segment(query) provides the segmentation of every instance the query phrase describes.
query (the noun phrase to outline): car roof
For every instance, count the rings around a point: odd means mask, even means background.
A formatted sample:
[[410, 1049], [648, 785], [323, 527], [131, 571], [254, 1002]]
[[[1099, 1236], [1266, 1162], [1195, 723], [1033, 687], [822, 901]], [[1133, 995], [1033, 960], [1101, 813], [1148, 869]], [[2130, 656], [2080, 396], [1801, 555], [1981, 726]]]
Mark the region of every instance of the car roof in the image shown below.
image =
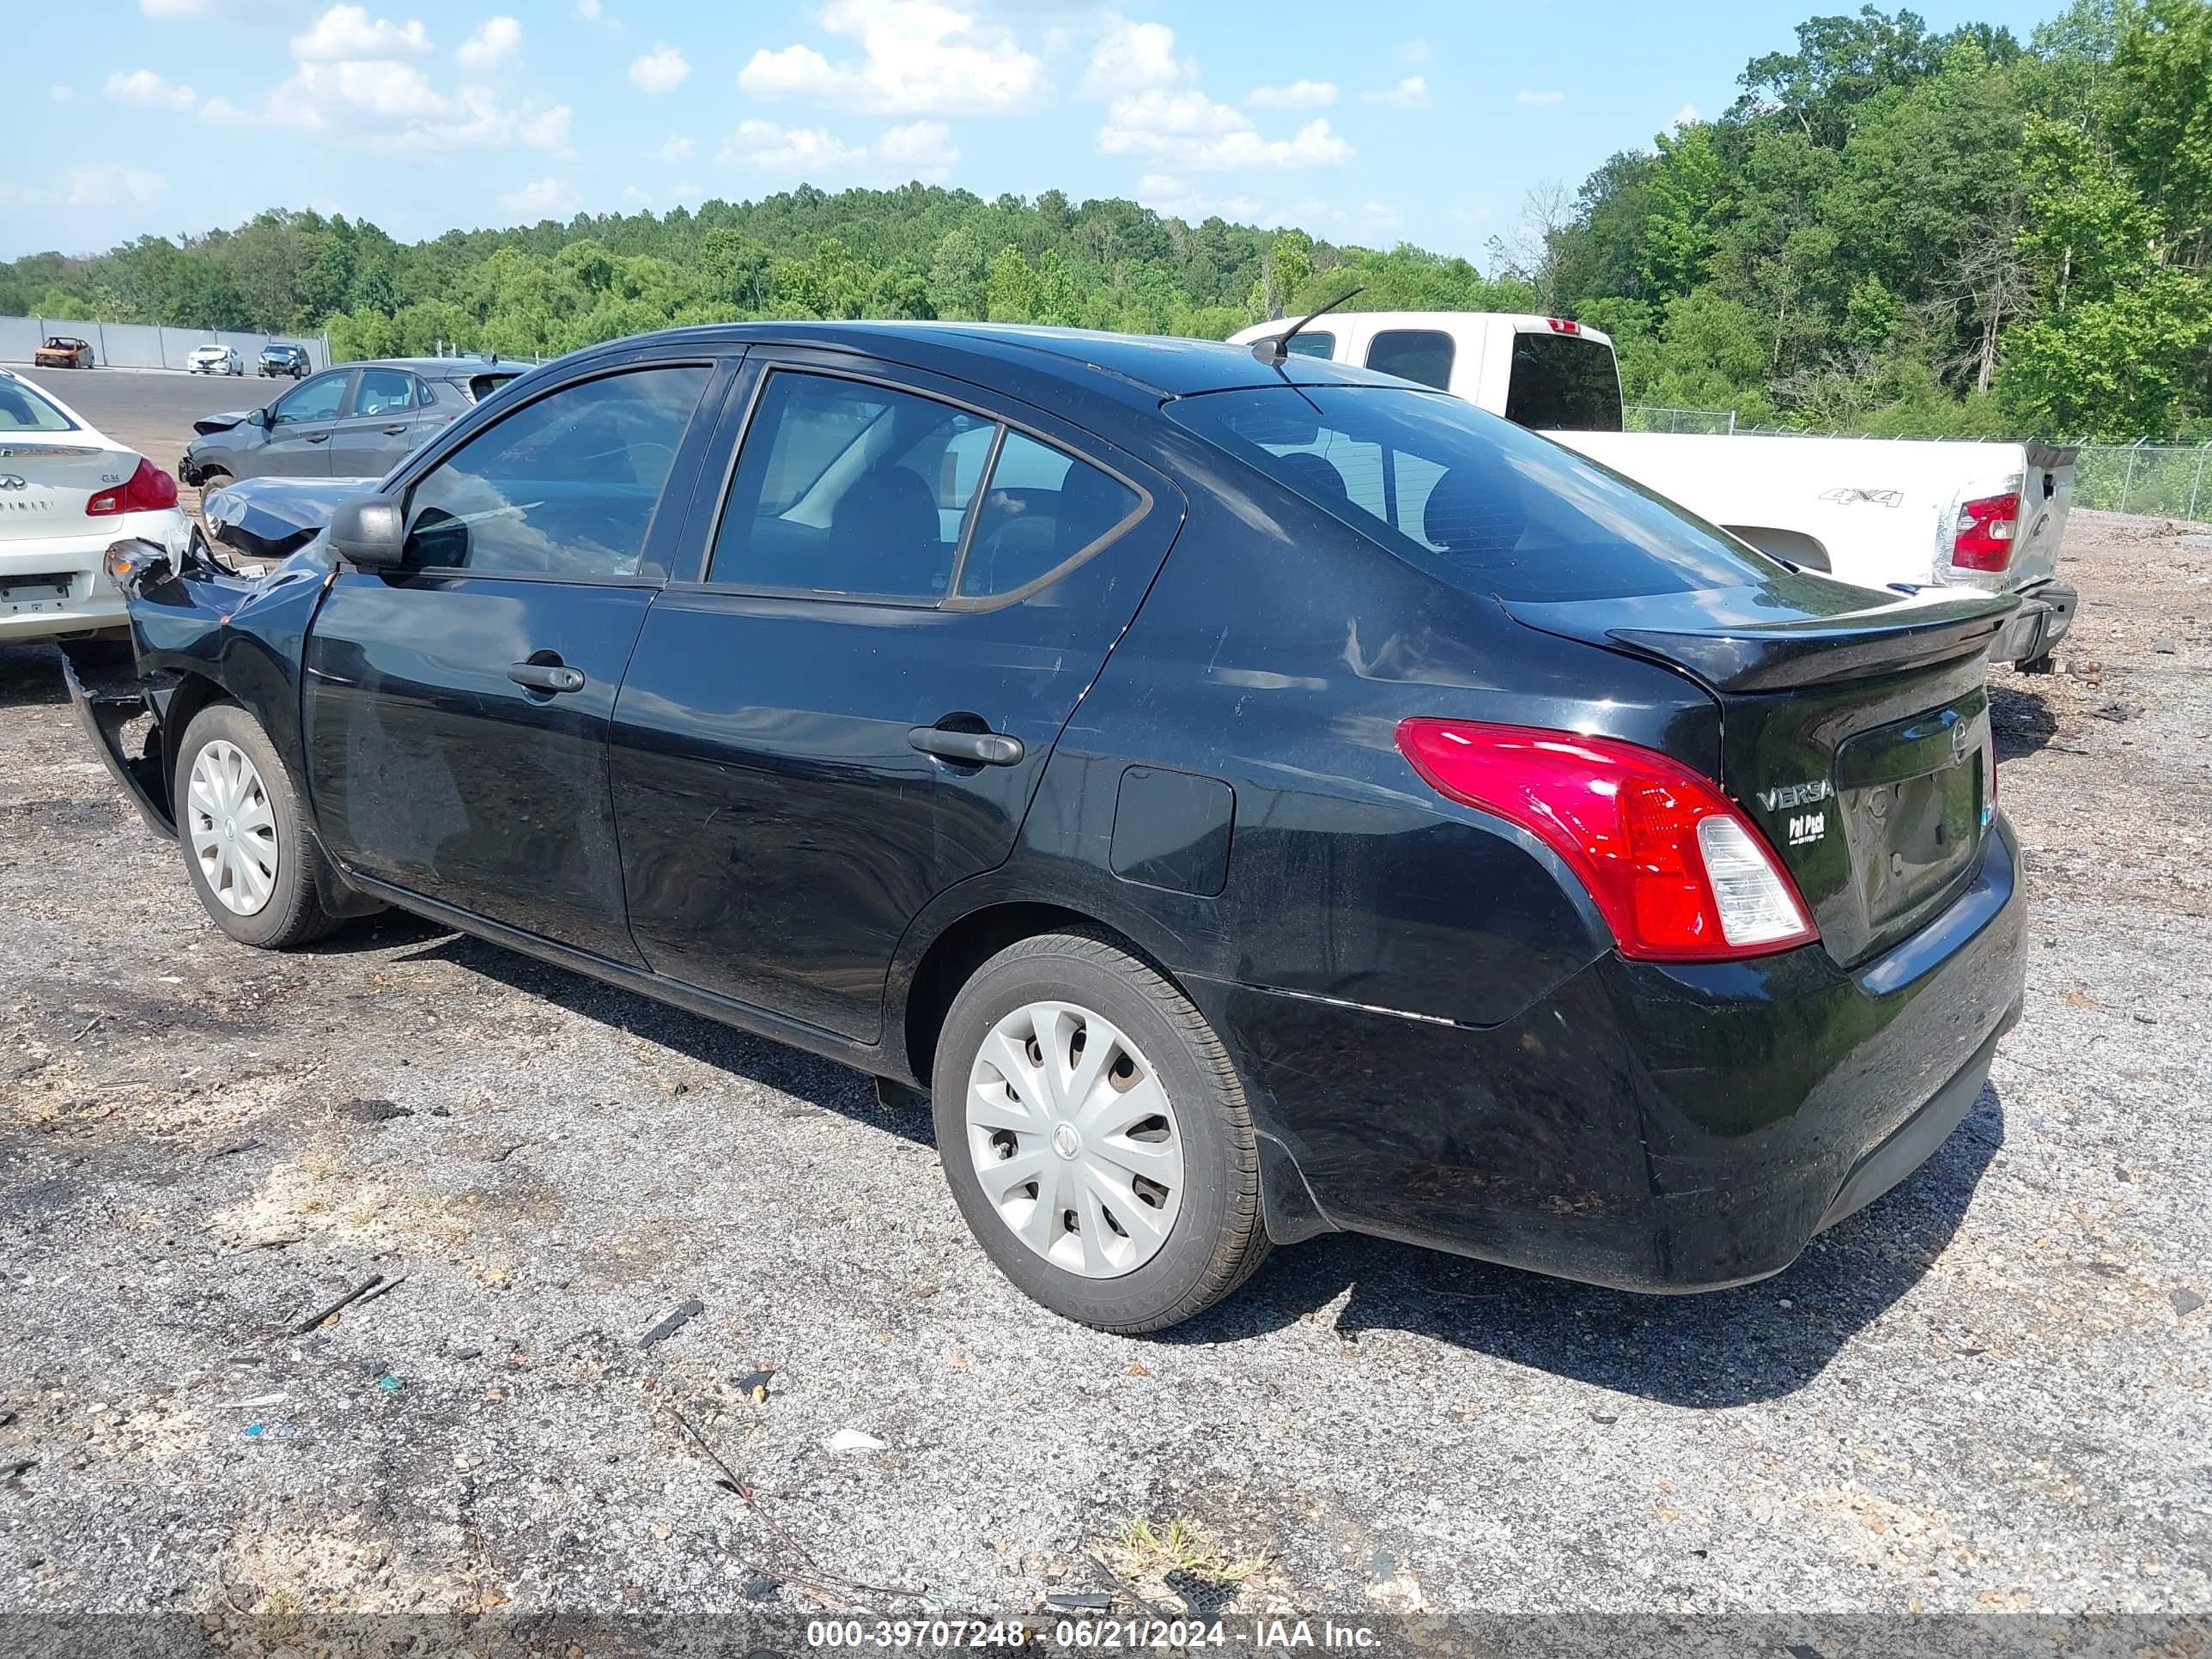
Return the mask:
[[580, 362], [646, 343], [728, 349], [748, 345], [793, 345], [848, 350], [961, 379], [982, 381], [1036, 403], [1056, 386], [1076, 387], [1133, 405], [1156, 405], [1163, 400], [1242, 387], [1291, 384], [1406, 386], [1399, 378], [1313, 358], [1293, 357], [1279, 369], [1261, 364], [1247, 347], [1175, 337], [1137, 336], [1048, 326], [955, 321], [853, 322], [733, 323], [676, 330], [607, 343], [574, 354]]
[[521, 374], [530, 365], [474, 357], [438, 357], [433, 356], [356, 360], [332, 366], [336, 368], [383, 368], [404, 369], [428, 378], [472, 377], [488, 374]]

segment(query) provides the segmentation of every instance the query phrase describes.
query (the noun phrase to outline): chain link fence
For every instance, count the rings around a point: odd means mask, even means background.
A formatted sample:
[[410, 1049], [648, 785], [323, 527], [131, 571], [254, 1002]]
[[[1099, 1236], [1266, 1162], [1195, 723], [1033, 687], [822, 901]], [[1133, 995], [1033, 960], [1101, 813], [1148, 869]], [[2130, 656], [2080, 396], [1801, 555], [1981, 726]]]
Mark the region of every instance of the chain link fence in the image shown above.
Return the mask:
[[1723, 434], [1734, 434], [1737, 429], [1735, 411], [1626, 404], [1623, 410], [1624, 428], [1630, 431]]
[[[2075, 469], [2075, 504], [2110, 511], [2188, 519], [2212, 518], [2212, 444], [2153, 444], [2146, 440], [2130, 445], [2082, 442]], [[1793, 433], [1783, 428], [1742, 427], [1735, 410], [1629, 405], [1624, 408], [1624, 427], [1630, 431], [1732, 434], [1758, 432], [1783, 435], [1866, 436], [1856, 433]]]

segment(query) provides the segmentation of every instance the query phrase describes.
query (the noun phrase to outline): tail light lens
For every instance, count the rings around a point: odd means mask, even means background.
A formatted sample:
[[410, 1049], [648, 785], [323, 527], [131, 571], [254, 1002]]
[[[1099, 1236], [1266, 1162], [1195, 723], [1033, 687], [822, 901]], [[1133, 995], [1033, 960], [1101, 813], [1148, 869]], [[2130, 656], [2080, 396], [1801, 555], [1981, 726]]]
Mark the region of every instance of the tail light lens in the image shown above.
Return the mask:
[[1415, 718], [1397, 726], [1397, 746], [1422, 778], [1446, 797], [1504, 817], [1529, 831], [1559, 855], [1587, 888], [1625, 956], [1658, 960], [1717, 961], [1765, 954], [1811, 942], [1818, 937], [1796, 889], [1760, 835], [1708, 779], [1662, 754], [1620, 741], [1541, 729]]
[[1962, 504], [1958, 513], [1951, 562], [1955, 568], [1991, 573], [2004, 572], [2013, 554], [2020, 505], [2016, 494], [1971, 500]]
[[124, 484], [92, 495], [85, 509], [88, 516], [102, 516], [174, 507], [179, 495], [175, 480], [142, 456], [134, 472]]

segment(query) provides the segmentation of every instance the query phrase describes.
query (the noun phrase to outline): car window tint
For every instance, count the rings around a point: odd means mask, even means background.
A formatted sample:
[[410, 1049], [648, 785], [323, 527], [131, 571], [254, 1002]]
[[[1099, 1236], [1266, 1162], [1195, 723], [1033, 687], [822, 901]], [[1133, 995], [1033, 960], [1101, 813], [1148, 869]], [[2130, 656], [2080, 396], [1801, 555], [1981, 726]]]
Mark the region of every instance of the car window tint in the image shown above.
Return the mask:
[[0, 381], [0, 431], [61, 432], [75, 429], [75, 424], [27, 383], [11, 378]]
[[709, 562], [708, 580], [738, 586], [936, 600], [945, 594], [994, 422], [930, 398], [875, 385], [781, 370], [769, 375], [750, 419]]
[[288, 424], [336, 418], [342, 401], [349, 373], [342, 370], [308, 380], [277, 403], [271, 424]]
[[416, 379], [405, 371], [388, 368], [365, 368], [361, 371], [354, 398], [354, 414], [363, 417], [411, 410], [417, 406]]
[[1098, 468], [1018, 432], [1008, 430], [1001, 447], [962, 570], [960, 591], [964, 597], [988, 597], [1018, 590], [1081, 553], [1117, 528], [1141, 503], [1137, 492]]
[[1441, 390], [1449, 390], [1455, 354], [1451, 336], [1440, 331], [1418, 330], [1382, 331], [1373, 337], [1367, 354], [1366, 367]]
[[475, 436], [425, 475], [410, 493], [407, 555], [410, 563], [495, 574], [550, 574], [582, 580], [621, 578], [636, 574], [653, 514], [683, 437], [710, 374], [700, 366], [635, 369], [556, 390]]
[[1681, 592], [1753, 584], [1769, 579], [1774, 568], [1676, 506], [1549, 441], [1454, 397], [1380, 386], [1360, 387], [1267, 387], [1182, 398], [1166, 405], [1167, 417], [1208, 438], [1419, 568], [1468, 590], [1514, 600], [1564, 600]]
[[1516, 335], [1504, 415], [1509, 421], [1536, 429], [1621, 430], [1623, 412], [1619, 375], [1611, 347], [1586, 337], [1522, 332]]
[[1335, 337], [1332, 331], [1308, 330], [1291, 338], [1287, 344], [1288, 354], [1325, 360], [1331, 358], [1335, 348]]

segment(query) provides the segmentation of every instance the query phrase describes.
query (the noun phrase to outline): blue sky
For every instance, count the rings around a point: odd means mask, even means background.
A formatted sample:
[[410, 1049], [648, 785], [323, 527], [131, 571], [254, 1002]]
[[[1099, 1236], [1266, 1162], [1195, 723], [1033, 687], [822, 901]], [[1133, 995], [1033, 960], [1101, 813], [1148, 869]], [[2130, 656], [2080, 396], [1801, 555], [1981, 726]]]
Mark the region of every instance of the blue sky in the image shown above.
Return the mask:
[[[88, 252], [136, 235], [229, 226], [265, 205], [307, 205], [371, 219], [406, 240], [447, 229], [769, 194], [805, 181], [829, 189], [923, 179], [996, 193], [1133, 196], [1165, 213], [1301, 225], [1331, 239], [1384, 246], [1402, 240], [1478, 258], [1544, 179], [1576, 184], [1596, 163], [1691, 112], [1723, 110], [1748, 58], [1790, 44], [1795, 22], [1844, 0], [1752, 0], [1705, 7], [1605, 0], [1413, 5], [1383, 0], [1242, 0], [1078, 8], [1023, 0], [465, 0], [331, 6], [317, 0], [82, 0], [40, 11], [38, 83], [19, 64], [10, 100], [19, 111], [0, 173], [0, 258], [48, 247]], [[1920, 6], [1934, 27], [1982, 18], [2027, 34], [2049, 3]], [[33, 97], [45, 120], [24, 121], [19, 100]]]

